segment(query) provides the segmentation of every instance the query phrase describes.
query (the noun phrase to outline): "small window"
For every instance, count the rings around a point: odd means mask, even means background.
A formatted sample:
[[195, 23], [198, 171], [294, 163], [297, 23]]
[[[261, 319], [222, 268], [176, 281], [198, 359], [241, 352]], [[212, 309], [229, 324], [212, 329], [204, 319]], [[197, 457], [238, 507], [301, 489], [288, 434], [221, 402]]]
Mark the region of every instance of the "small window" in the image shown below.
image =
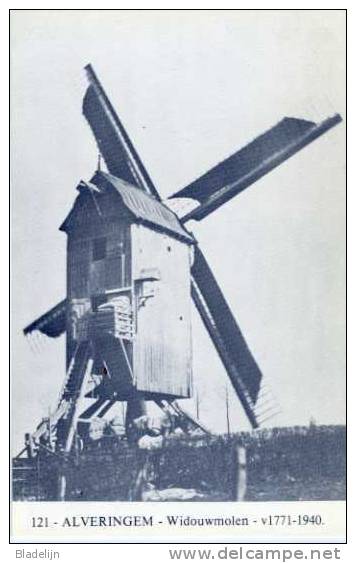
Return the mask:
[[100, 295], [95, 295], [91, 297], [91, 301], [92, 309], [96, 313], [99, 307], [99, 306], [107, 302], [107, 296], [102, 294], [98, 294]]
[[106, 238], [102, 237], [101, 238], [97, 238], [93, 240], [93, 259], [94, 261], [98, 261], [104, 259], [106, 256]]

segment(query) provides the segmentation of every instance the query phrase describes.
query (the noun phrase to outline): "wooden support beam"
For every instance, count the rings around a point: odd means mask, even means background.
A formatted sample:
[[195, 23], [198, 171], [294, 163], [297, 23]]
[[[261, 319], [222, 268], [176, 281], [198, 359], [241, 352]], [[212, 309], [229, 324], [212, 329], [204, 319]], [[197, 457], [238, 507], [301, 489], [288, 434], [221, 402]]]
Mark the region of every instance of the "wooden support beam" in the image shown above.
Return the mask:
[[244, 500], [246, 492], [247, 486], [247, 462], [246, 449], [242, 446], [237, 444], [235, 452], [235, 476], [235, 486], [234, 497], [236, 501], [240, 502]]

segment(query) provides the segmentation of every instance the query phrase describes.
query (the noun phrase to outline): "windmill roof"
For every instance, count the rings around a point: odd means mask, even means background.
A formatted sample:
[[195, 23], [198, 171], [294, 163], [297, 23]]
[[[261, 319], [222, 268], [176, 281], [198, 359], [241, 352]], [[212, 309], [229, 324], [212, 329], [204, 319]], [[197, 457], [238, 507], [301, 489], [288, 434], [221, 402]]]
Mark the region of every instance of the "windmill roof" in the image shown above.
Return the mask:
[[[82, 183], [82, 186], [87, 186], [88, 191], [90, 187], [99, 189], [95, 193], [95, 199], [100, 209], [100, 195], [102, 195], [114, 192], [119, 195], [122, 202], [138, 221], [152, 228], [156, 228], [168, 234], [191, 244], [195, 242], [193, 238], [189, 233], [182, 225], [176, 215], [167, 207], [153, 196], [127, 182], [108, 173], [101, 171], [97, 171], [89, 184]], [[66, 230], [67, 223], [74, 211], [74, 207], [61, 227], [61, 230]], [[79, 189], [82, 189], [80, 184]]]

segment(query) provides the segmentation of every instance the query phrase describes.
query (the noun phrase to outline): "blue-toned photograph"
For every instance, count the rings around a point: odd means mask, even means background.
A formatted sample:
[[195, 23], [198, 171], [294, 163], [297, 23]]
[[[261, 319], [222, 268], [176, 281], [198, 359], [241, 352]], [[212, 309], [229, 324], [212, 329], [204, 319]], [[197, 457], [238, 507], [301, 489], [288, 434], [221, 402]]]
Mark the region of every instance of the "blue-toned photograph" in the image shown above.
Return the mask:
[[11, 58], [12, 336], [12, 501], [268, 502], [275, 501], [341, 501], [346, 497], [345, 352], [345, 13], [341, 10], [214, 10], [210, 11], [80, 10], [14, 10], [11, 19]]

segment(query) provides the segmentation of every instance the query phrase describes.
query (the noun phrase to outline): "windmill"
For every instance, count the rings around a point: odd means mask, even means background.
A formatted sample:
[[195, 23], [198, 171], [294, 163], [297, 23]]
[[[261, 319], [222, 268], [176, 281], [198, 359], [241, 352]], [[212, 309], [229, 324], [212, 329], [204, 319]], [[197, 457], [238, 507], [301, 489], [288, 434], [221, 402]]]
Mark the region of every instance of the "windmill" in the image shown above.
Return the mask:
[[171, 198], [190, 198], [199, 203], [181, 218], [163, 203], [158, 192], [92, 67], [88, 64], [86, 71], [89, 84], [84, 97], [83, 110], [108, 171], [98, 169], [89, 181], [81, 181], [77, 187], [79, 193], [70, 212], [60, 227], [67, 235], [67, 297], [24, 329], [25, 336], [39, 331], [52, 339], [66, 333], [67, 370], [55, 412], [41, 422], [34, 433], [26, 435], [25, 451], [32, 457], [42, 448], [70, 452], [77, 436], [85, 436], [92, 417], [102, 417], [119, 401], [127, 401], [126, 418], [127, 433], [133, 421], [145, 413], [146, 401], [153, 401], [168, 414], [201, 426], [176, 400], [192, 397], [190, 300], [192, 299], [252, 427], [256, 429], [261, 421], [256, 405], [260, 394], [262, 375], [217, 281], [194, 236], [185, 226], [189, 220], [200, 221], [342, 120], [338, 113], [318, 123], [287, 117], [184, 188], [173, 194]]

